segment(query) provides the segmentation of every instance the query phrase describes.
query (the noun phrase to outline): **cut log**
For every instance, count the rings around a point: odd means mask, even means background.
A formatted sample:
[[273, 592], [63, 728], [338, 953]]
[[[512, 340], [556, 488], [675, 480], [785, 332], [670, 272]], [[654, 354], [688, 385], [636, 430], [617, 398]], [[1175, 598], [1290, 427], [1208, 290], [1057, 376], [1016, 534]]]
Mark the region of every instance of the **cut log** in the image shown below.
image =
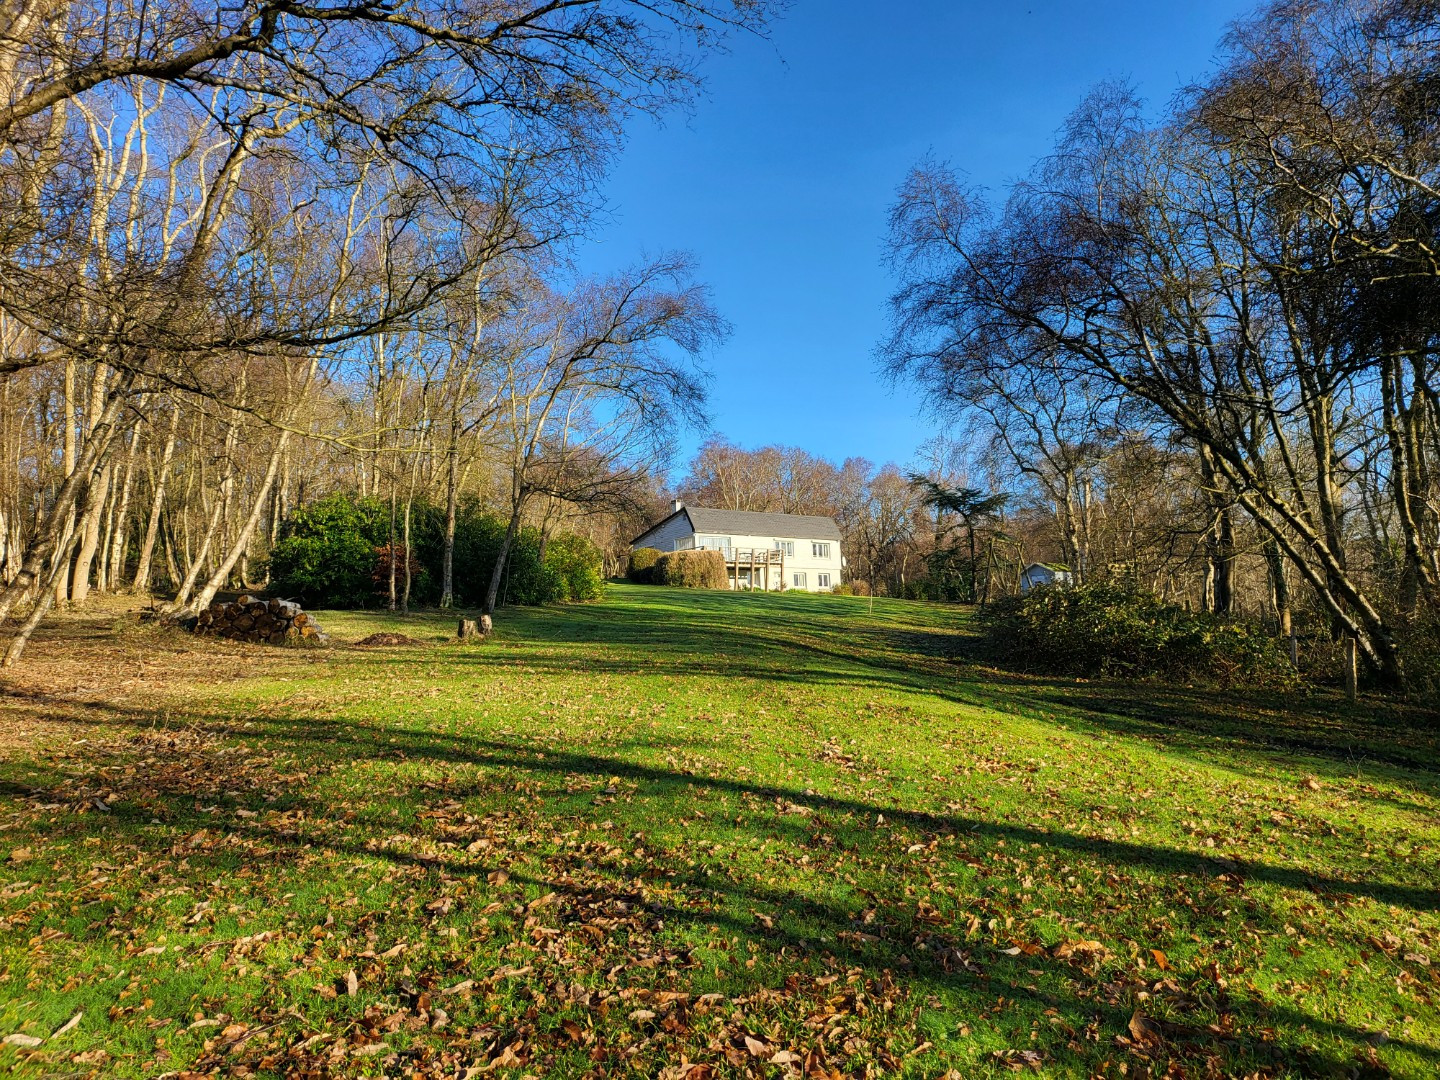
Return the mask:
[[295, 643], [324, 644], [330, 641], [317, 622], [303, 611], [297, 603], [280, 600], [259, 600], [246, 595], [231, 603], [215, 602], [185, 625], [198, 634], [257, 644], [274, 644]]

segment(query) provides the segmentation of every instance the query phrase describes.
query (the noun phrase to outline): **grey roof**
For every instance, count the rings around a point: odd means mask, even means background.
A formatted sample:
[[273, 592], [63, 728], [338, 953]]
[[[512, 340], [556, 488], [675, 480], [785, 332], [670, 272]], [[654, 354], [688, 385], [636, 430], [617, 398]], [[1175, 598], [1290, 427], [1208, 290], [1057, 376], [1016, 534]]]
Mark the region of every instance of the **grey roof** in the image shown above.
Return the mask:
[[699, 534], [760, 536], [785, 539], [842, 541], [842, 535], [834, 520], [829, 517], [743, 511], [694, 507], [685, 507], [650, 528], [632, 543], [638, 543], [665, 523], [682, 514], [687, 516], [695, 533]]

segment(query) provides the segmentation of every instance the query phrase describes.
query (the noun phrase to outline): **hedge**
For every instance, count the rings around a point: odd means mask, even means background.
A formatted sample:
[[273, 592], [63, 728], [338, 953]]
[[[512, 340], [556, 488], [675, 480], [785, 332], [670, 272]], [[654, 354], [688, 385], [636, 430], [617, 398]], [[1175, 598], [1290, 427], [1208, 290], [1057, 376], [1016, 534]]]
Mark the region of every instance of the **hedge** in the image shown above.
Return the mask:
[[1003, 599], [982, 610], [979, 618], [994, 652], [1002, 659], [1035, 669], [1070, 675], [1210, 681], [1226, 685], [1290, 687], [1298, 680], [1282, 645], [1257, 626], [1188, 612], [1147, 592], [1113, 585], [1100, 584], [1075, 587], [1041, 587], [1024, 596]]
[[685, 550], [661, 554], [651, 570], [656, 584], [675, 587], [722, 590], [728, 588], [728, 577], [725, 559], [721, 552], [712, 550]]
[[643, 547], [632, 551], [626, 573], [629, 580], [637, 584], [655, 584], [653, 568], [662, 554], [658, 549]]
[[[388, 588], [389, 507], [380, 500], [333, 494], [291, 515], [269, 559], [273, 590], [278, 595], [300, 599], [308, 607], [326, 608], [375, 607], [383, 605]], [[514, 538], [502, 583], [500, 604], [537, 605], [557, 601], [597, 600], [603, 592], [602, 559], [599, 549], [585, 538], [562, 533], [543, 545], [540, 530], [525, 526]], [[507, 527], [505, 519], [487, 512], [473, 499], [462, 500], [457, 512], [453, 569], [455, 606], [471, 609], [482, 605]], [[412, 604], [424, 605], [438, 602], [443, 566], [444, 508], [417, 502], [412, 515]]]

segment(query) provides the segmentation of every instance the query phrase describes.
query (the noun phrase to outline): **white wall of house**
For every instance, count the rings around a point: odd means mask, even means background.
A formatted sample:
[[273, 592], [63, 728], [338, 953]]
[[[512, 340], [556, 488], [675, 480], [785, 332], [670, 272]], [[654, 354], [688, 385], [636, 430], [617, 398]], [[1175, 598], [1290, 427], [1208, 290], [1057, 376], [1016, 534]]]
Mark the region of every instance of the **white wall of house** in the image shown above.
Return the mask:
[[663, 552], [673, 551], [693, 547], [691, 540], [693, 536], [691, 524], [686, 516], [677, 514], [662, 522], [643, 537], [644, 543], [639, 546], [651, 547]]
[[[836, 528], [831, 520], [779, 514], [729, 512], [706, 509], [687, 510], [677, 501], [674, 513], [637, 538], [633, 547], [649, 547], [664, 552], [707, 548], [724, 551], [732, 567], [739, 554], [738, 585], [742, 587], [828, 592], [840, 585], [844, 565]], [[750, 552], [761, 553], [783, 551], [783, 569], [776, 563], [755, 566], [754, 581], [750, 581]], [[718, 526], [782, 529], [782, 535], [706, 532], [705, 525]], [[830, 533], [830, 537], [783, 535], [784, 530], [807, 531], [813, 527]]]
[[[773, 550], [777, 544], [786, 544], [784, 562], [784, 589], [814, 592], [828, 592], [841, 583], [842, 558], [838, 541], [791, 537], [757, 536], [751, 535], [711, 536], [692, 534], [695, 541], [693, 546], [703, 548], [724, 548], [726, 540], [731, 551], [760, 551]], [[779, 588], [777, 568], [772, 566], [770, 588]], [[765, 583], [763, 570], [757, 570], [755, 587], [763, 587]]]

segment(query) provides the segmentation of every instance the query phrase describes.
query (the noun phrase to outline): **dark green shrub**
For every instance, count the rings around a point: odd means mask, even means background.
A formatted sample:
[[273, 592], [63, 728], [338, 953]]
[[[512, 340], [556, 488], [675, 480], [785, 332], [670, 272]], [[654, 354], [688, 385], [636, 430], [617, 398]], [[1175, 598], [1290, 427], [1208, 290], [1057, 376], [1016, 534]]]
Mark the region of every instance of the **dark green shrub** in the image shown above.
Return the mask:
[[993, 650], [1002, 659], [1033, 669], [1070, 675], [1139, 678], [1152, 677], [1217, 682], [1223, 685], [1292, 686], [1297, 679], [1282, 645], [1258, 627], [1190, 613], [1149, 593], [1112, 585], [1037, 588], [1025, 596], [999, 600], [985, 609], [979, 617]]
[[296, 599], [308, 607], [362, 607], [376, 602], [374, 574], [378, 561], [377, 548], [388, 539], [388, 508], [378, 500], [336, 494], [295, 512], [283, 525], [281, 536], [272, 550], [269, 562], [273, 590], [279, 595]]
[[653, 569], [662, 553], [657, 549], [646, 547], [641, 547], [631, 552], [627, 569], [627, 578], [632, 582], [638, 584], [655, 584]]
[[558, 576], [562, 589], [559, 599], [570, 602], [587, 602], [601, 599], [604, 595], [603, 556], [598, 546], [586, 538], [572, 534], [562, 534], [551, 539], [545, 548], [544, 565]]
[[[382, 604], [388, 594], [390, 507], [380, 500], [335, 494], [294, 513], [286, 523], [269, 561], [275, 592], [314, 607], [362, 607]], [[557, 601], [598, 599], [603, 588], [600, 551], [590, 541], [566, 533], [551, 539], [541, 560], [541, 532], [526, 526], [514, 538], [501, 584], [499, 604], [537, 605]], [[453, 563], [453, 587], [456, 607], [476, 608], [483, 604], [508, 523], [468, 499], [458, 508]], [[444, 508], [418, 503], [411, 512], [411, 604], [422, 605], [438, 602], [443, 574]], [[405, 550], [396, 544], [397, 581], [403, 579]]]
[[721, 552], [712, 550], [684, 550], [661, 554], [652, 570], [656, 584], [678, 587], [702, 589], [725, 589], [729, 586], [725, 558]]
[[[457, 607], [474, 608], [482, 606], [505, 536], [507, 522], [496, 515], [484, 511], [477, 502], [466, 500], [458, 507], [453, 560], [453, 582], [454, 602]], [[537, 528], [520, 528], [512, 543], [498, 598], [499, 604], [538, 605], [562, 599], [565, 588], [559, 573], [541, 561], [541, 536]], [[416, 530], [416, 552], [437, 588], [443, 579], [444, 510], [440, 507], [426, 507], [422, 527]]]

